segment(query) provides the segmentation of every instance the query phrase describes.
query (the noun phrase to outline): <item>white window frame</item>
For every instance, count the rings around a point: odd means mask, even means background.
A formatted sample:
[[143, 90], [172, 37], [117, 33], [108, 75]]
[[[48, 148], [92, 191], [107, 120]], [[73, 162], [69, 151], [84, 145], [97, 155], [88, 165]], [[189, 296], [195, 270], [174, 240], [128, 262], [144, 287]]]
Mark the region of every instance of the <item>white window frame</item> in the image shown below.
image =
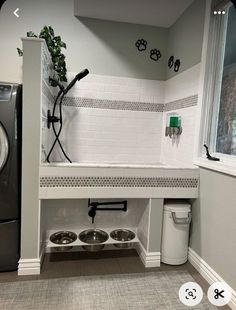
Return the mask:
[[[228, 174], [236, 176], [236, 156], [215, 152], [217, 133], [218, 116], [219, 114], [222, 78], [224, 59], [228, 17], [228, 15], [213, 15], [214, 8], [211, 7], [211, 1], [208, 1], [208, 9], [206, 9], [206, 14], [204, 40], [203, 46], [201, 75], [200, 88], [200, 96], [201, 104], [199, 108], [199, 117], [198, 136], [200, 132], [199, 140], [197, 144], [195, 164], [199, 166], [222, 172]], [[206, 152], [203, 146], [205, 143], [209, 146], [209, 150], [212, 156], [220, 158], [220, 162], [216, 162], [206, 159]], [[218, 6], [216, 10], [226, 10], [233, 4], [229, 1], [223, 1], [223, 7]], [[218, 49], [221, 44], [222, 48]]]

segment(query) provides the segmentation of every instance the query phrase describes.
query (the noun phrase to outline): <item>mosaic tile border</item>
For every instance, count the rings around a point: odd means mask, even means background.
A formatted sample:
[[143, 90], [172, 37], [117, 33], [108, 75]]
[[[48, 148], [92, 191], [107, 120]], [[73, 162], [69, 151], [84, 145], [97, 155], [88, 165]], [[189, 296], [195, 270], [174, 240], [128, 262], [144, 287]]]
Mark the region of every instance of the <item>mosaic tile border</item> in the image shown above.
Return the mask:
[[122, 110], [134, 111], [155, 112], [163, 112], [181, 109], [196, 106], [198, 102], [198, 94], [191, 96], [187, 97], [174, 101], [166, 103], [167, 104], [153, 103], [137, 102], [119, 101], [98, 99], [94, 99], [79, 97], [65, 97], [63, 104], [64, 106], [77, 107], [105, 109]]
[[78, 97], [65, 97], [63, 104], [65, 106], [72, 106], [76, 107], [93, 108], [105, 109], [122, 110], [137, 111], [158, 112], [163, 112], [164, 108], [164, 104], [152, 103], [137, 102], [121, 101], [98, 99], [94, 99]]
[[138, 187], [147, 188], [198, 188], [198, 179], [194, 178], [158, 178], [136, 177], [63, 177], [52, 177], [40, 177], [40, 188], [71, 187], [116, 187], [123, 188], [128, 187], [134, 188]]
[[164, 111], [169, 111], [181, 109], [190, 107], [195, 106], [197, 105], [198, 101], [198, 94], [180, 99], [175, 101], [169, 102], [164, 105]]

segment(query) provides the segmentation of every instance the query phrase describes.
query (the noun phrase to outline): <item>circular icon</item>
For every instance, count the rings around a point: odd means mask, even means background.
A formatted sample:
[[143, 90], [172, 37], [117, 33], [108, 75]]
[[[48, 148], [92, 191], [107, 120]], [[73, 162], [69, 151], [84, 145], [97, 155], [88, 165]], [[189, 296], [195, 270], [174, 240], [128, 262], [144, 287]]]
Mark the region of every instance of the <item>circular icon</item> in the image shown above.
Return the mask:
[[228, 304], [231, 299], [232, 295], [232, 292], [229, 286], [226, 284], [222, 282], [215, 282], [209, 287], [208, 292], [208, 298], [211, 303], [216, 306], [223, 306], [227, 304]]
[[179, 292], [179, 298], [182, 303], [187, 306], [194, 306], [198, 305], [201, 301], [203, 297], [203, 291], [201, 287], [195, 282], [187, 282], [180, 287]]

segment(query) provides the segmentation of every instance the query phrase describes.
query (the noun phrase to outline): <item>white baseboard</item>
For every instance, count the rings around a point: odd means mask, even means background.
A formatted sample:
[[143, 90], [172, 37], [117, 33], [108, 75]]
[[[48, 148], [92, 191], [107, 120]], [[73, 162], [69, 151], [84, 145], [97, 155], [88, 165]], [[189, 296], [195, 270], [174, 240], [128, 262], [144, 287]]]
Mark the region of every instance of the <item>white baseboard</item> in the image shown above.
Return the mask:
[[40, 273], [40, 268], [41, 262], [40, 264], [40, 259], [20, 259], [18, 265], [18, 274], [19, 276], [26, 275], [39, 275]]
[[136, 250], [138, 253], [141, 260], [146, 268], [155, 267], [160, 267], [160, 252], [147, 252], [141, 243], [139, 242], [136, 246]]
[[[213, 284], [215, 282], [223, 282], [227, 284], [222, 277], [221, 277], [193, 250], [190, 247], [189, 249], [189, 253], [188, 260], [209, 284]], [[236, 293], [231, 287], [232, 293], [232, 298], [229, 304], [228, 305], [231, 309], [236, 310]]]
[[39, 258], [27, 259], [20, 259], [18, 263], [18, 276], [31, 275], [39, 275], [41, 270], [41, 267], [44, 256], [44, 251], [41, 247], [40, 256]]

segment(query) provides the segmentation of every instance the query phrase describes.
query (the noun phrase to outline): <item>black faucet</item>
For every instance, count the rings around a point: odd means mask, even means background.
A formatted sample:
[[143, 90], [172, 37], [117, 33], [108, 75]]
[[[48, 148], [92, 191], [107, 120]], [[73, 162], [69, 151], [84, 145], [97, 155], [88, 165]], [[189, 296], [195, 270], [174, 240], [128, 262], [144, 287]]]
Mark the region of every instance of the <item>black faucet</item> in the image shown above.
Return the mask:
[[204, 145], [204, 146], [206, 150], [206, 155], [208, 160], [215, 161], [220, 161], [220, 159], [215, 157], [213, 157], [210, 155], [208, 146], [205, 144]]
[[[88, 213], [88, 214], [92, 219], [92, 223], [94, 223], [94, 219], [96, 215], [96, 211], [122, 211], [126, 212], [127, 210], [127, 200], [122, 201], [110, 202], [91, 202], [89, 198], [88, 202], [88, 206], [90, 209]], [[104, 206], [109, 205], [123, 205], [123, 207], [119, 208], [115, 208], [107, 207], [103, 208], [99, 208], [97, 207], [102, 205]]]

